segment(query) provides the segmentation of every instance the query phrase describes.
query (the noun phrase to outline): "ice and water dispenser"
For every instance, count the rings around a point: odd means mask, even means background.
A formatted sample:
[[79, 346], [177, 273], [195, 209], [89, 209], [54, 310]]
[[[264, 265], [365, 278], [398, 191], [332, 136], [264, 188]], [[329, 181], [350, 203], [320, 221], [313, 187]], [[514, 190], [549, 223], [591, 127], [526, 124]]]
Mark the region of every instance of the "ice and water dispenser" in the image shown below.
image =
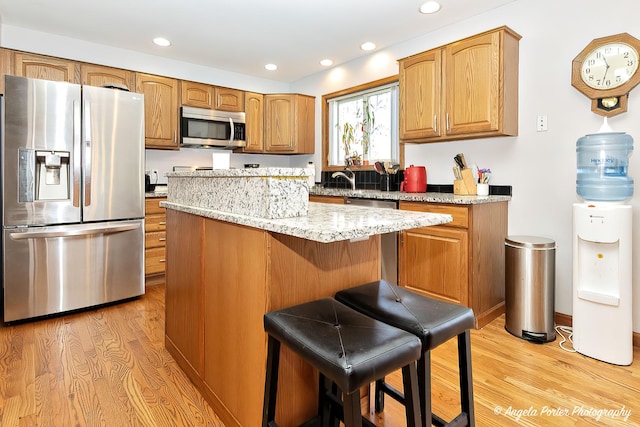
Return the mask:
[[70, 198], [70, 179], [71, 175], [70, 166], [70, 153], [67, 151], [45, 151], [29, 149], [19, 149], [19, 202], [31, 202], [39, 200], [66, 200]]
[[612, 364], [629, 365], [633, 359], [632, 302], [632, 208], [627, 202], [633, 195], [633, 179], [628, 176], [628, 162], [633, 150], [633, 140], [631, 136], [621, 132], [607, 132], [583, 136], [578, 139], [576, 147], [577, 157], [577, 169], [576, 192], [583, 202], [573, 204], [573, 346], [577, 352]]

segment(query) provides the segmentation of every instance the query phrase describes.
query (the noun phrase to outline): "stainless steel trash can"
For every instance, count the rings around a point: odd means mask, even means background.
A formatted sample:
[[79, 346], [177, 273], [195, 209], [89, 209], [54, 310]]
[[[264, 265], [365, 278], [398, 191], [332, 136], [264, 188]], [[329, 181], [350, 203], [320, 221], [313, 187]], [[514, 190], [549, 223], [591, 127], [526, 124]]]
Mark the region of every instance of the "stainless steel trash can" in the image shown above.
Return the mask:
[[505, 281], [506, 319], [505, 326], [506, 330], [515, 336], [526, 340], [539, 343], [553, 341], [555, 337], [554, 318], [555, 266], [555, 241], [544, 237], [528, 236], [508, 236], [505, 241]]

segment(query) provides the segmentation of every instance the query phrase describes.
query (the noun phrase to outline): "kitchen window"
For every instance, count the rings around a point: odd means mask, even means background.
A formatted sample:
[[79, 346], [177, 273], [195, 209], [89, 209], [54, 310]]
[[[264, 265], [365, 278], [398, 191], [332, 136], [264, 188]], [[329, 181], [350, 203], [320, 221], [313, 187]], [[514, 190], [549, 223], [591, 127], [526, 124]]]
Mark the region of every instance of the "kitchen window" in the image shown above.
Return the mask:
[[347, 166], [357, 169], [373, 169], [373, 165], [376, 161], [385, 162], [400, 163], [400, 151], [398, 135], [398, 77], [395, 76], [323, 96], [323, 170], [341, 169]]

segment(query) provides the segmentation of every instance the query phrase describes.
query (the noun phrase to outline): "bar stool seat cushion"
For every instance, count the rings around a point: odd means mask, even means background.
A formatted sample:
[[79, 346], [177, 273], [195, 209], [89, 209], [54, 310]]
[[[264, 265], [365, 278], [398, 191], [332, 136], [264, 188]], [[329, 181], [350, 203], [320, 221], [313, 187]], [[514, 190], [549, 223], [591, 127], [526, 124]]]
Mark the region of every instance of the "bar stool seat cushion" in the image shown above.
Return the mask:
[[362, 313], [409, 332], [420, 338], [423, 346], [422, 351], [431, 350], [466, 330], [473, 328], [475, 324], [473, 311], [469, 308], [429, 298], [381, 280], [340, 291], [335, 294], [335, 299]]
[[326, 298], [267, 313], [264, 317], [265, 331], [297, 353], [331, 380], [337, 384], [343, 392], [349, 394], [386, 374], [401, 368], [419, 359], [421, 355], [421, 344], [418, 338], [414, 335], [366, 316], [338, 302], [332, 298]]

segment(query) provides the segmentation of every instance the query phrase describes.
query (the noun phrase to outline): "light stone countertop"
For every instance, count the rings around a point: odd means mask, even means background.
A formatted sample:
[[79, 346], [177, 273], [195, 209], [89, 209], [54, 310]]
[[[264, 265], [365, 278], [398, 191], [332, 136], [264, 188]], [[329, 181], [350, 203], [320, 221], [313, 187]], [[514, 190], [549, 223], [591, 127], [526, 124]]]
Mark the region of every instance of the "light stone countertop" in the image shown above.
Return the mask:
[[352, 190], [346, 189], [326, 188], [317, 185], [309, 189], [309, 195], [316, 195], [359, 198], [368, 199], [412, 201], [417, 202], [443, 203], [469, 205], [474, 204], [500, 202], [511, 200], [511, 196], [494, 195], [486, 196], [472, 196], [456, 195], [452, 193], [438, 193], [434, 192], [420, 193], [410, 193], [395, 191], [365, 190], [361, 189]]
[[452, 221], [451, 215], [447, 215], [399, 210], [333, 204], [309, 203], [308, 216], [274, 219], [269, 219], [230, 213], [167, 202], [161, 202], [161, 206], [171, 209], [210, 218], [292, 236], [323, 243], [329, 243], [344, 240], [357, 240], [366, 238], [373, 235], [447, 223]]

